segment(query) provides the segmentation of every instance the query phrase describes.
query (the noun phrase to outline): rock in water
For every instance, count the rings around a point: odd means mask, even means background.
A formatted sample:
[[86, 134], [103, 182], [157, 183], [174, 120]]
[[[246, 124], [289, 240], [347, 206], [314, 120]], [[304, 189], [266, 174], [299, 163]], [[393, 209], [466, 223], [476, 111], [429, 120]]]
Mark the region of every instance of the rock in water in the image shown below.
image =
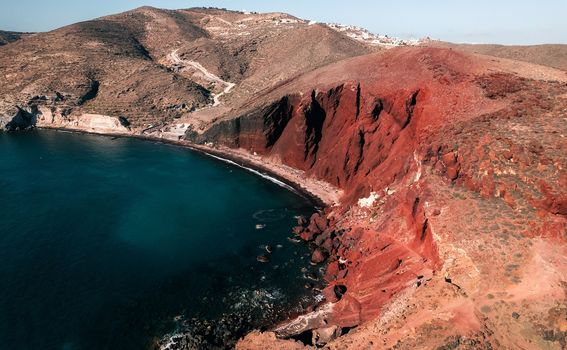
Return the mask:
[[269, 262], [269, 258], [267, 256], [263, 255], [258, 255], [256, 259], [258, 260], [256, 261], [263, 263], [267, 263]]
[[316, 248], [313, 252], [311, 257], [311, 261], [316, 264], [323, 262], [326, 258], [324, 251], [318, 248]]

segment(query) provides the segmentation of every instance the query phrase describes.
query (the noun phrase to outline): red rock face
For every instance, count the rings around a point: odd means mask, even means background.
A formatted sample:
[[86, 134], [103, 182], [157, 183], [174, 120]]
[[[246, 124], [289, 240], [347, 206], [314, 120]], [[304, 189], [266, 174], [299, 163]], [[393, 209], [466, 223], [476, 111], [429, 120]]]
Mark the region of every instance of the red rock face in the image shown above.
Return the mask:
[[[567, 91], [565, 84], [530, 80], [506, 73], [490, 74], [486, 62], [447, 50], [423, 49], [399, 49], [377, 56], [367, 56], [340, 63], [301, 79], [292, 86], [302, 87], [315, 75], [319, 82], [316, 88], [290, 93], [261, 109], [232, 120], [221, 122], [193, 141], [210, 141], [243, 148], [304, 171], [309, 176], [323, 179], [345, 191], [340, 206], [326, 209], [322, 215], [314, 215], [306, 225], [296, 229], [301, 238], [317, 246], [312, 258], [313, 263], [328, 262], [326, 278], [329, 283], [323, 294], [335, 306], [325, 322], [343, 327], [352, 327], [376, 318], [385, 304], [403, 292], [416, 289], [439, 274], [445, 263], [439, 252], [438, 241], [443, 234], [432, 228], [440, 216], [451, 217], [453, 211], [434, 206], [441, 192], [452, 193], [454, 188], [463, 188], [478, 196], [474, 203], [497, 200], [516, 211], [523, 211], [521, 235], [554, 237], [564, 243], [567, 236], [567, 184], [565, 151], [567, 144], [559, 134], [567, 125], [557, 117], [567, 103], [559, 97]], [[466, 223], [473, 233], [475, 224], [460, 216], [453, 216], [452, 221]], [[343, 71], [345, 79], [319, 78], [325, 74], [333, 75]], [[369, 205], [359, 205], [360, 198], [375, 198]], [[545, 137], [538, 137], [533, 127], [547, 131]], [[524, 130], [523, 134], [510, 137], [510, 130]], [[542, 120], [541, 114], [548, 114], [553, 120]], [[346, 292], [336, 295], [338, 286]], [[458, 203], [459, 196], [449, 200]]]

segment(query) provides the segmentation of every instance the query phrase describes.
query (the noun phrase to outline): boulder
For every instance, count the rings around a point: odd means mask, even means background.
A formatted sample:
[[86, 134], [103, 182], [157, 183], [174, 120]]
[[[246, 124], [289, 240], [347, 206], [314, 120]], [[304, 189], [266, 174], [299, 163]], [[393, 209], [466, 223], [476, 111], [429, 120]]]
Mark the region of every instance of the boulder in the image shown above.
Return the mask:
[[353, 327], [358, 326], [361, 322], [361, 306], [359, 302], [354, 298], [346, 294], [341, 299], [341, 300], [335, 303], [333, 309], [333, 313], [329, 321], [341, 327]]
[[334, 249], [333, 245], [333, 241], [329, 238], [328, 238], [319, 246], [323, 249], [330, 254], [332, 253]]
[[325, 300], [331, 303], [335, 303], [340, 300], [338, 299], [337, 299], [336, 295], [334, 292], [334, 285], [330, 284], [322, 290], [322, 293], [325, 298]]
[[314, 329], [312, 333], [312, 343], [317, 346], [323, 346], [335, 339], [341, 335], [341, 328], [335, 325], [323, 328]]
[[441, 157], [444, 164], [448, 167], [452, 166], [456, 164], [457, 158], [454, 152], [448, 152]]
[[333, 261], [328, 264], [325, 274], [325, 278], [327, 281], [331, 281], [334, 280], [339, 272], [339, 266], [338, 261]]
[[454, 180], [458, 178], [458, 169], [457, 167], [453, 165], [454, 166], [449, 166], [447, 169], [447, 175], [450, 180]]
[[323, 244], [323, 242], [329, 238], [331, 233], [331, 231], [330, 230], [326, 230], [322, 232], [314, 239], [315, 244], [319, 246]]
[[328, 220], [320, 214], [319, 213], [315, 213], [310, 217], [310, 222], [308, 228], [313, 232], [316, 234], [323, 232], [328, 226]]
[[295, 226], [294, 228], [293, 226], [292, 232], [296, 235], [300, 235], [304, 230], [305, 229], [301, 226]]
[[313, 252], [312, 256], [311, 257], [311, 261], [316, 264], [323, 262], [326, 258], [326, 254], [325, 253], [322, 249], [318, 248], [316, 248]]
[[301, 239], [305, 241], [309, 241], [313, 240], [315, 234], [308, 229], [305, 230], [300, 233], [300, 235]]

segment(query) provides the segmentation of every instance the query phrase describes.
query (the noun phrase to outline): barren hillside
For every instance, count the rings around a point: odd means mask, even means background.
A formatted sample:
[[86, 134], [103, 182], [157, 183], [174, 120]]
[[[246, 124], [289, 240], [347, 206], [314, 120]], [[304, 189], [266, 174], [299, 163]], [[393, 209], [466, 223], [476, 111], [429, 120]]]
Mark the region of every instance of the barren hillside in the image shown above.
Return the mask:
[[268, 89], [304, 72], [341, 59], [370, 52], [370, 48], [322, 25], [311, 25], [286, 14], [250, 14], [210, 9], [166, 10], [144, 7], [128, 12], [75, 24], [51, 32], [38, 34], [4, 47], [0, 51], [0, 69], [6, 78], [0, 82], [0, 113], [7, 120], [18, 113], [17, 106], [34, 114], [28, 107], [32, 105], [45, 108], [63, 123], [85, 113], [90, 113], [125, 117], [133, 128], [144, 128], [169, 122], [200, 109], [219, 106], [222, 99], [222, 108], [239, 104], [261, 90]]
[[516, 45], [471, 44], [458, 44], [432, 41], [426, 44], [429, 46], [453, 48], [459, 50], [515, 60], [528, 62], [560, 69], [567, 70], [567, 45], [555, 44], [529, 45], [522, 46]]

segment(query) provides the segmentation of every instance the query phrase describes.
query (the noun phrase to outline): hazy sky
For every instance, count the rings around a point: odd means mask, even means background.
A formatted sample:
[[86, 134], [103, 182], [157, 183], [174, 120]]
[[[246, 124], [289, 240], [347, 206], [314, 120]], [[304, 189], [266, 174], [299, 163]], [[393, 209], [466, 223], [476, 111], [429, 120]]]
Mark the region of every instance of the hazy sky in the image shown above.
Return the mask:
[[153, 0], [100, 0], [96, 1], [72, 0], [2, 0], [2, 10], [0, 14], [0, 29], [18, 31], [46, 31], [69, 24], [146, 5], [162, 8], [185, 8], [201, 6], [225, 7], [229, 9], [264, 12], [271, 11], [286, 12], [302, 18], [325, 22], [336, 22], [361, 26], [373, 32], [406, 38], [417, 38], [427, 36], [444, 40], [458, 42], [521, 44], [548, 43], [560, 43], [567, 44], [567, 0], [386, 0], [364, 1], [342, 0], [312, 0], [308, 1], [290, 0], [285, 1], [275, 0], [190, 1], [174, 0], [157, 1]]

